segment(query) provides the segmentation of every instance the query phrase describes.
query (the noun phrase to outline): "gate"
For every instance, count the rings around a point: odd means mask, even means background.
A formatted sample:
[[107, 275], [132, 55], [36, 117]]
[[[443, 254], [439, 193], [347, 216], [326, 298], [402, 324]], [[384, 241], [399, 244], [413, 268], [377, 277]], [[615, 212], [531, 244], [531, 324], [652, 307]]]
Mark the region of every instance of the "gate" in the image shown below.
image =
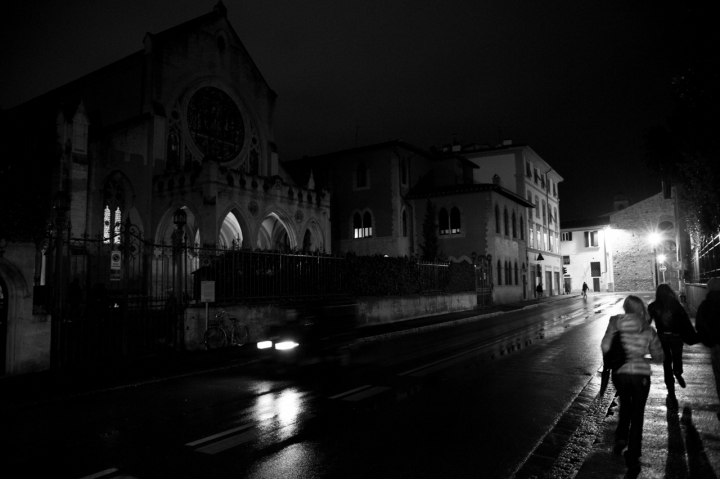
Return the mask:
[[490, 257], [474, 257], [475, 277], [475, 286], [477, 298], [477, 306], [480, 308], [487, 308], [492, 306], [492, 269]]
[[185, 250], [171, 244], [153, 244], [144, 240], [138, 228], [128, 222], [117, 227], [111, 235], [105, 234], [92, 238], [87, 235], [80, 238], [71, 237], [69, 229], [66, 242], [64, 231], [54, 237], [47, 260], [46, 276], [53, 279], [49, 309], [52, 314], [51, 343], [51, 363], [54, 368], [84, 364], [105, 364], [128, 358], [146, 356], [174, 350], [180, 343], [185, 303], [177, 299], [174, 291], [187, 280], [183, 272]]

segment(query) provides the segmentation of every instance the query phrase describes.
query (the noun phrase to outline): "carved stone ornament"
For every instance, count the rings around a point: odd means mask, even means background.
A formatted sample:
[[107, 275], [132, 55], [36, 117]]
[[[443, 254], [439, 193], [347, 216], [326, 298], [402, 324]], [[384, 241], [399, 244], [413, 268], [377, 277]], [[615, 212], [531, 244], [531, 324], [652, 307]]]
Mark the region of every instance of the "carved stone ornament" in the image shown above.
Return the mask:
[[255, 201], [251, 201], [248, 205], [248, 211], [254, 216], [256, 216], [259, 210], [259, 208], [256, 202]]
[[297, 222], [300, 223], [303, 221], [304, 216], [302, 211], [301, 210], [297, 210], [295, 216]]

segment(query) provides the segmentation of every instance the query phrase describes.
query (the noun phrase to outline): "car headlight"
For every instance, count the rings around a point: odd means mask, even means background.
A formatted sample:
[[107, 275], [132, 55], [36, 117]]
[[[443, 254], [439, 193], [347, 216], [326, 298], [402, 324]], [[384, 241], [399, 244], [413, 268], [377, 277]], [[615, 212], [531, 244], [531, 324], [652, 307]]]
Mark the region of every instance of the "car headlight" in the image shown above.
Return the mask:
[[298, 346], [299, 346], [299, 344], [295, 342], [291, 341], [282, 341], [284, 342], [279, 342], [274, 345], [275, 349], [278, 350], [287, 350], [292, 349]]
[[272, 341], [261, 341], [257, 343], [257, 348], [260, 349], [267, 349], [272, 347]]

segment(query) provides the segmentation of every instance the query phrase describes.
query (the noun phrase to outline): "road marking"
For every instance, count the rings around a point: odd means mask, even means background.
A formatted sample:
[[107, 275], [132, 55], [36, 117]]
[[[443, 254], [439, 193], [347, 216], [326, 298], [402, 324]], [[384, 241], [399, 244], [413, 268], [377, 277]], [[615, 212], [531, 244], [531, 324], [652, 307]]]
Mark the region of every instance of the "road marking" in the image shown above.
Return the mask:
[[380, 393], [386, 391], [390, 389], [389, 387], [380, 386], [376, 386], [358, 393], [348, 397], [345, 397], [341, 400], [346, 401], [350, 401], [355, 402]]
[[247, 429], [254, 426], [253, 424], [247, 424], [242, 426], [235, 428], [219, 433], [197, 440], [186, 444], [186, 445], [191, 447], [222, 437], [233, 434], [240, 431]]
[[198, 449], [197, 452], [208, 454], [216, 454], [223, 451], [240, 445], [254, 439], [258, 434], [257, 430], [253, 429], [244, 433], [213, 443]]
[[330, 399], [335, 399], [339, 398], [343, 396], [349, 395], [355, 392], [371, 387], [371, 385], [366, 385], [359, 387], [336, 395], [329, 398]]
[[483, 349], [487, 346], [483, 346], [478, 348], [458, 354], [449, 358], [443, 359], [421, 366], [398, 374], [400, 376], [411, 375], [418, 371], [438, 365], [442, 364], [443, 366], [448, 365], [455, 364], [449, 362], [462, 357], [469, 355], [477, 350]]
[[119, 471], [117, 468], [110, 468], [105, 470], [86, 476], [85, 476], [80, 479], [95, 479], [110, 475]]

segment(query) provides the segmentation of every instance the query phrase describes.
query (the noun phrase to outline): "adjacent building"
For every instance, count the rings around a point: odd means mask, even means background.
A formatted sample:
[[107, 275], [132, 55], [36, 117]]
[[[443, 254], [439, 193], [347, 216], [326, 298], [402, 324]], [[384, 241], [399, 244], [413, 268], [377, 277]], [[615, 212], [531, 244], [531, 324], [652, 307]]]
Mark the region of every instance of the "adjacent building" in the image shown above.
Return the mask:
[[685, 254], [688, 242], [677, 209], [675, 188], [664, 188], [664, 191], [632, 205], [625, 195], [616, 195], [612, 212], [596, 218], [563, 222], [561, 229], [561, 252], [566, 270], [564, 278], [566, 284], [572, 291], [579, 292], [584, 281], [594, 291], [616, 291], [620, 292], [653, 291], [659, 283], [667, 283], [676, 291], [683, 291], [683, 272], [687, 268]]
[[[479, 183], [495, 182], [525, 200], [529, 205], [522, 214], [527, 240], [527, 255], [526, 259], [529, 293], [530, 297], [563, 294], [562, 263], [560, 252], [560, 226], [559, 185], [563, 180], [562, 176], [556, 171], [530, 147], [526, 145], [514, 145], [511, 140], [507, 140], [493, 148], [474, 144], [470, 145], [450, 145], [447, 149], [460, 154], [478, 166], [473, 172], [475, 181]], [[542, 285], [542, 293], [538, 292], [538, 285]]]

